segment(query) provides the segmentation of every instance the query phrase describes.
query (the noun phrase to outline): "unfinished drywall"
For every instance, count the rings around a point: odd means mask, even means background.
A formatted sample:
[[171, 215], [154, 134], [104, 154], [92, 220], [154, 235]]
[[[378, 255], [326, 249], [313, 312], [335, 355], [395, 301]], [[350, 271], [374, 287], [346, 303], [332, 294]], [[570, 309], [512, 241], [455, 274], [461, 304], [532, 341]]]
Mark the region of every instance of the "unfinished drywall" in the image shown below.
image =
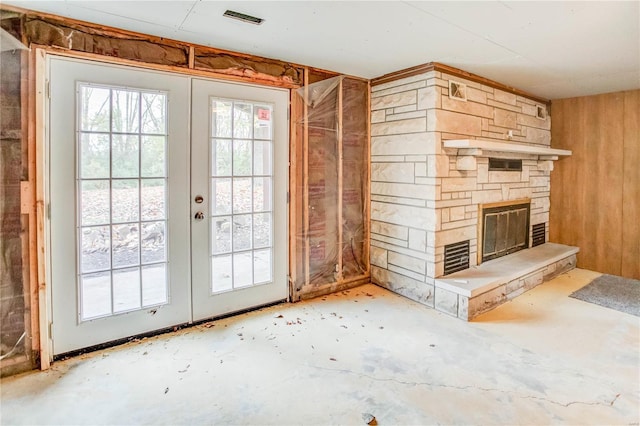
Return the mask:
[[297, 224], [294, 245], [298, 259], [293, 276], [293, 300], [333, 291], [359, 279], [367, 279], [369, 271], [366, 247], [367, 226], [366, 195], [368, 190], [367, 139], [367, 108], [368, 84], [362, 81], [339, 76], [307, 85], [295, 91], [293, 104], [301, 107], [302, 115], [296, 122], [295, 134], [302, 136], [301, 161], [295, 162], [299, 166], [295, 173], [300, 177], [294, 193], [303, 200], [296, 208], [302, 217]]
[[579, 246], [578, 267], [605, 273], [640, 279], [640, 166], [640, 90], [634, 90], [593, 96], [556, 100], [552, 102], [552, 139], [555, 147], [572, 150], [574, 155], [558, 163], [551, 179], [550, 237], [552, 241]]

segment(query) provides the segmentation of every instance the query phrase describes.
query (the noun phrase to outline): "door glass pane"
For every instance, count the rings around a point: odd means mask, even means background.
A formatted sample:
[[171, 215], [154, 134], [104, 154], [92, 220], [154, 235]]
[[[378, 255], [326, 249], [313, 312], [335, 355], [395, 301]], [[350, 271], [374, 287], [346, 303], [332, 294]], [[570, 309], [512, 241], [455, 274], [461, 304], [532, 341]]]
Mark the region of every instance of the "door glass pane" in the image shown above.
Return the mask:
[[167, 263], [158, 263], [142, 267], [142, 303], [143, 307], [165, 304], [168, 300], [168, 289], [166, 284], [167, 280]]
[[234, 102], [233, 113], [234, 111], [233, 120], [233, 137], [238, 138], [251, 139], [253, 134], [253, 104], [242, 102]]
[[90, 319], [111, 314], [111, 271], [102, 272], [82, 275], [80, 280], [81, 284], [81, 307], [82, 319]]
[[219, 254], [231, 252], [231, 231], [232, 227], [231, 216], [225, 216], [221, 217], [216, 217], [212, 219], [212, 254]]
[[231, 176], [232, 164], [232, 141], [228, 139], [218, 139], [214, 141], [212, 149], [213, 156], [212, 160], [213, 172], [213, 176]]
[[233, 213], [248, 213], [252, 211], [252, 203], [251, 192], [252, 178], [233, 178]]
[[233, 104], [231, 101], [217, 100], [213, 100], [211, 107], [211, 121], [212, 125], [211, 132], [212, 136], [217, 137], [229, 138], [232, 137], [232, 114]]
[[138, 188], [139, 180], [135, 179], [128, 179], [124, 180], [112, 180], [112, 221], [117, 223], [120, 222], [129, 222], [138, 220], [139, 208], [139, 193]]
[[227, 178], [222, 179], [212, 179], [212, 211], [213, 215], [225, 215], [231, 213], [231, 179]]
[[136, 265], [140, 263], [139, 254], [140, 256], [139, 229], [139, 223], [129, 223], [112, 226], [112, 266], [115, 268]]
[[243, 140], [233, 140], [233, 176], [247, 176], [251, 175], [252, 163], [252, 151], [251, 147], [252, 145], [251, 141]]
[[254, 141], [254, 175], [271, 175], [271, 168], [272, 160], [271, 156], [272, 148], [272, 143], [269, 141]]
[[112, 171], [112, 177], [124, 178], [139, 177], [139, 135], [113, 135], [112, 138], [111, 163]]
[[166, 261], [166, 247], [165, 243], [166, 237], [165, 221], [157, 221], [155, 222], [146, 222], [142, 223], [141, 261], [144, 264], [146, 264]]
[[110, 180], [88, 180], [81, 182], [80, 192], [81, 216], [82, 225], [86, 226], [93, 225], [106, 224], [110, 222]]
[[141, 106], [142, 114], [142, 133], [147, 134], [158, 134], [162, 135], [166, 134], [166, 98], [164, 94], [150, 93], [143, 93]]
[[80, 169], [81, 177], [86, 179], [97, 178], [110, 178], [110, 138], [108, 134], [103, 134], [81, 133], [80, 138], [80, 152], [81, 160]]
[[143, 135], [141, 139], [141, 173], [142, 177], [162, 177], [166, 176], [166, 136], [155, 136]]
[[164, 179], [141, 179], [141, 213], [143, 221], [165, 219], [165, 205], [166, 191], [165, 187], [166, 183]]
[[111, 97], [111, 92], [109, 88], [95, 87], [88, 85], [83, 85], [80, 89], [80, 130], [84, 131], [99, 132], [109, 132], [110, 128], [110, 117], [111, 109], [110, 105]]
[[140, 106], [139, 102], [140, 98], [140, 92], [128, 90], [117, 90], [112, 89], [112, 131], [119, 133], [138, 133], [140, 126], [139, 114]]
[[211, 222], [211, 293], [222, 292], [272, 282], [272, 269], [273, 231], [272, 227], [273, 183], [273, 105], [257, 104], [246, 101], [211, 99], [210, 169], [212, 201], [210, 210]]
[[140, 284], [140, 270], [138, 266], [134, 268], [114, 270], [113, 273], [113, 294], [114, 312], [121, 312], [128, 311], [140, 308], [141, 291]]
[[97, 87], [81, 83], [78, 97], [79, 157], [78, 195], [80, 258], [78, 275], [81, 321], [167, 303], [168, 299], [167, 258], [166, 150], [167, 138], [167, 95], [163, 92], [151, 92], [129, 88]]
[[228, 291], [233, 289], [233, 282], [232, 275], [233, 271], [232, 262], [232, 255], [226, 255], [222, 256], [216, 256], [212, 257], [212, 292], [221, 292]]

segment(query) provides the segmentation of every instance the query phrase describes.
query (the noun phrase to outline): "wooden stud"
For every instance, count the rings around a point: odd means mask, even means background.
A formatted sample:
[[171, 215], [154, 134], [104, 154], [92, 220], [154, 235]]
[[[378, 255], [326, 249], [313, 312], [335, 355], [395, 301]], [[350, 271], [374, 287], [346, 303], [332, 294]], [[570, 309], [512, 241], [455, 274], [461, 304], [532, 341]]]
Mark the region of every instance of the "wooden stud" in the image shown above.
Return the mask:
[[26, 336], [24, 342], [25, 352], [30, 359], [38, 350], [38, 341], [33, 337], [38, 335], [37, 302], [32, 299], [32, 277], [34, 273], [31, 261], [34, 256], [31, 247], [32, 236], [35, 232], [35, 228], [31, 228], [31, 218], [35, 215], [34, 204], [34, 197], [35, 191], [32, 184], [33, 180], [29, 154], [31, 151], [28, 137], [30, 120], [29, 111], [29, 85], [30, 55], [28, 51], [21, 51], [21, 77], [20, 81], [21, 103], [21, 141], [22, 149], [26, 148], [26, 153], [28, 181], [21, 181], [21, 219], [22, 229], [26, 228], [26, 235], [21, 235], [22, 251], [22, 263], [23, 293], [25, 308], [24, 317]]
[[325, 295], [345, 290], [364, 284], [370, 283], [370, 275], [368, 274], [357, 276], [338, 282], [330, 283], [301, 294], [300, 300], [306, 300]]
[[366, 266], [366, 270], [369, 275], [371, 270], [370, 261], [370, 254], [371, 234], [370, 230], [371, 216], [371, 144], [371, 83], [367, 81], [367, 99], [366, 122], [367, 120], [366, 133], [366, 170], [365, 195], [364, 218], [364, 261]]
[[189, 46], [189, 50], [188, 63], [189, 69], [193, 70], [194, 69], [195, 59], [195, 47], [193, 46]]
[[46, 258], [46, 236], [45, 229], [46, 225], [45, 210], [45, 161], [46, 143], [45, 139], [46, 65], [46, 58], [45, 51], [38, 49], [33, 49], [33, 58], [30, 69], [34, 72], [30, 94], [34, 107], [30, 109], [35, 113], [30, 122], [34, 129], [30, 134], [30, 142], [32, 149], [31, 162], [30, 167], [34, 168], [34, 173], [29, 175], [35, 187], [36, 213], [34, 217], [34, 236], [36, 240], [36, 250], [33, 251], [35, 260], [37, 264], [36, 275], [37, 279], [36, 283], [38, 312], [40, 357], [40, 367], [43, 371], [49, 368], [52, 355], [49, 332], [49, 312]]
[[309, 215], [309, 129], [308, 122], [309, 116], [307, 100], [309, 95], [308, 80], [309, 82], [309, 69], [305, 67], [304, 76], [304, 92], [303, 123], [303, 179], [302, 183], [303, 187], [303, 226], [304, 248], [303, 257], [304, 255], [304, 267], [305, 275], [304, 286], [310, 285], [310, 256]]
[[338, 111], [337, 120], [337, 142], [338, 156], [337, 160], [338, 172], [338, 187], [337, 208], [338, 230], [338, 253], [337, 282], [343, 282], [343, 254], [344, 250], [343, 231], [343, 79], [341, 78], [338, 87], [338, 92], [337, 107]]

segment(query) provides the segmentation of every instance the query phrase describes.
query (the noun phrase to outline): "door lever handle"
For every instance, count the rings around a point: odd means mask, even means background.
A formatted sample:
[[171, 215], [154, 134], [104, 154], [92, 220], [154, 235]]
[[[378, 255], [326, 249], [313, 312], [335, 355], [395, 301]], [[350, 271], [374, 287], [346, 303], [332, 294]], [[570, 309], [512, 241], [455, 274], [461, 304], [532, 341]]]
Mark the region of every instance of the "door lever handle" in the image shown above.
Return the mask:
[[198, 221], [202, 221], [205, 217], [204, 213], [201, 211], [195, 212], [194, 219]]

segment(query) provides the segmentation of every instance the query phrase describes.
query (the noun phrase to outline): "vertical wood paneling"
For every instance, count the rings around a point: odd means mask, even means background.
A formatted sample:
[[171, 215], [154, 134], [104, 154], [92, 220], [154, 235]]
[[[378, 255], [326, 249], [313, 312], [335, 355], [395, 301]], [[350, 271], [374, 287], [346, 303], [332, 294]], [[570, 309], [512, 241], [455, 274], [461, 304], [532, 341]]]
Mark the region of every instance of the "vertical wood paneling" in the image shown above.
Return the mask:
[[624, 172], [622, 216], [625, 227], [622, 238], [623, 253], [622, 258], [621, 275], [634, 278], [640, 279], [640, 146], [640, 90], [624, 92]]
[[612, 274], [640, 278], [640, 188], [640, 150], [638, 120], [640, 108], [638, 101], [640, 90], [552, 101], [552, 147], [573, 150], [573, 156], [556, 162], [551, 181], [550, 241], [579, 246], [581, 250], [578, 259], [578, 267]]

